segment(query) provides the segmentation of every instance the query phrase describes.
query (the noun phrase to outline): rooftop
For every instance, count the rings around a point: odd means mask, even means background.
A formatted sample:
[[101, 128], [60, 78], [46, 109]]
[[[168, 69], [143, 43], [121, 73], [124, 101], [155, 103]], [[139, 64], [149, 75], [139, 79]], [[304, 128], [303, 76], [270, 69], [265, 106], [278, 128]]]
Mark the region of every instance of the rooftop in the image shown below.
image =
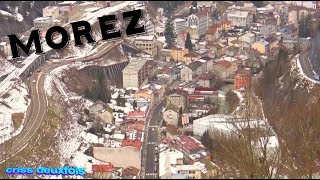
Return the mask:
[[205, 148], [201, 143], [201, 142], [194, 138], [195, 137], [182, 135], [174, 138], [176, 141], [181, 143], [183, 147], [189, 151], [196, 150], [204, 149]]
[[156, 37], [154, 36], [139, 36], [135, 38], [136, 41], [140, 41], [138, 40], [143, 41], [151, 41]]
[[189, 64], [188, 65], [188, 66], [192, 71], [198, 69], [201, 65], [202, 67], [203, 63], [198, 61], [195, 61]]
[[142, 58], [137, 60], [133, 60], [122, 70], [125, 71], [137, 71], [141, 69], [148, 60]]
[[216, 63], [220, 65], [221, 65], [226, 68], [228, 68], [232, 65], [231, 64], [229, 61], [223, 60], [221, 60]]

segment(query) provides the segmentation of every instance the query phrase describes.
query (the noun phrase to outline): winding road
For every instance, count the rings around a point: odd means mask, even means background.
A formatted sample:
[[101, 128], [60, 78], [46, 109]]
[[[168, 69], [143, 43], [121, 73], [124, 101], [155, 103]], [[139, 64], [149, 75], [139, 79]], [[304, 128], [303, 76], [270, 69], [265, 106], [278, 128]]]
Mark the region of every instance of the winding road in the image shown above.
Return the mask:
[[[100, 49], [96, 54], [85, 57], [63, 60], [59, 63], [54, 64], [47, 63], [42, 66], [38, 69], [40, 73], [33, 73], [27, 81], [31, 102], [28, 108], [23, 130], [20, 134], [0, 145], [0, 149], [2, 153], [0, 155], [0, 163], [2, 163], [19, 152], [27, 146], [29, 142], [36, 133], [44, 119], [47, 111], [47, 98], [44, 89], [44, 83], [46, 75], [55, 69], [61, 66], [74, 63], [76, 61], [94, 61], [100, 58], [109, 52], [109, 51], [124, 41], [122, 40], [116, 42], [104, 43], [108, 45]], [[35, 82], [32, 81], [35, 80]]]

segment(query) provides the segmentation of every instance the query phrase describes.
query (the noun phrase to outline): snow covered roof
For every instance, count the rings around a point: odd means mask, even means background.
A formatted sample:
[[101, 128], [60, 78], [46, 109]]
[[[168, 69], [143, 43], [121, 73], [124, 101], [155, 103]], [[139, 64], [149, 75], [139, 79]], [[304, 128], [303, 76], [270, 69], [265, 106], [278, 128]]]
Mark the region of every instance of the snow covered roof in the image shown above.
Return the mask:
[[78, 1], [65, 1], [61, 3], [58, 4], [61, 5], [69, 5], [74, 4]]
[[186, 19], [178, 18], [174, 19], [175, 22], [181, 22], [186, 21]]
[[148, 41], [152, 41], [154, 38], [154, 36], [139, 36], [134, 39], [136, 40]]

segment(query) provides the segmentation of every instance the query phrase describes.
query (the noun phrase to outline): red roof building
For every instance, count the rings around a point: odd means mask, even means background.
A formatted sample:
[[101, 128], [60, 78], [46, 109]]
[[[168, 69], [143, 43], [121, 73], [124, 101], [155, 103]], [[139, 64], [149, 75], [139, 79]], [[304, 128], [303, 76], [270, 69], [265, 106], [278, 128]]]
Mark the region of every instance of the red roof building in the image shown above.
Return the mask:
[[130, 140], [127, 139], [123, 140], [121, 145], [122, 147], [131, 146], [138, 148], [141, 148], [142, 144], [139, 140]]
[[113, 167], [113, 165], [111, 164], [92, 164], [92, 171], [95, 172], [108, 172], [112, 171]]
[[145, 121], [146, 117], [146, 112], [138, 110], [134, 110], [134, 111], [129, 112], [126, 118], [127, 119], [134, 119], [138, 121]]
[[219, 64], [225, 67], [225, 68], [229, 68], [231, 65], [231, 63], [230, 62], [225, 60], [220, 60], [222, 61], [218, 61], [217, 64]]
[[196, 153], [202, 150], [206, 150], [206, 148], [202, 145], [200, 141], [197, 140], [191, 136], [188, 136], [182, 135], [175, 138], [174, 139], [175, 143], [177, 146], [177, 147], [181, 149], [183, 153], [188, 155]]

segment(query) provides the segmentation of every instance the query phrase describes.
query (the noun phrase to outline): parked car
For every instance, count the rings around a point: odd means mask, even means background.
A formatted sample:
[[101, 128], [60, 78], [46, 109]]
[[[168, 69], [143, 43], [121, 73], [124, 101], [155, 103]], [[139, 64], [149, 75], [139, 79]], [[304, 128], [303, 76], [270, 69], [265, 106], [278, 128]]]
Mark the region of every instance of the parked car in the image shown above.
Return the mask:
[[318, 74], [315, 74], [314, 77], [315, 80], [320, 80], [320, 78]]

